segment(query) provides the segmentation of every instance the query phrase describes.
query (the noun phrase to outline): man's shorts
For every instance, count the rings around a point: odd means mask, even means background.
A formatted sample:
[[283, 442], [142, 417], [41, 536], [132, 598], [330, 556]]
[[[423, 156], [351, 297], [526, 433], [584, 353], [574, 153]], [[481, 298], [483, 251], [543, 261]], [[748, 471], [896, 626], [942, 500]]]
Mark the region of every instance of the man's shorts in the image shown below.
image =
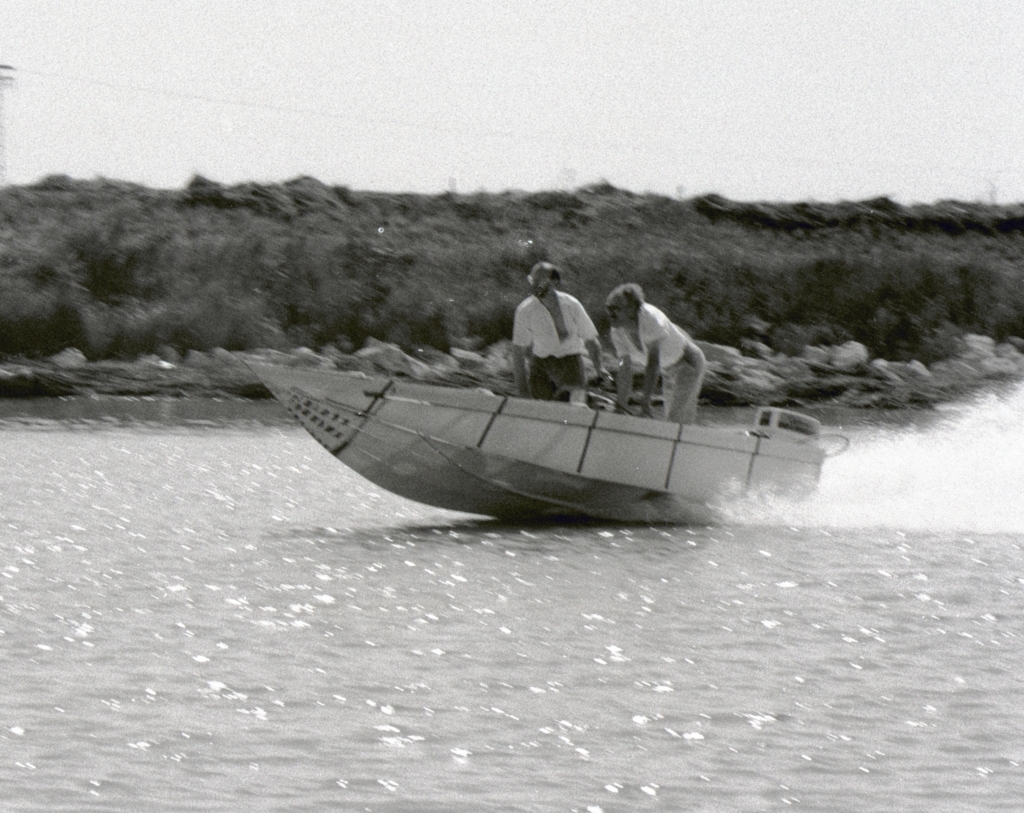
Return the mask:
[[564, 392], [586, 387], [585, 369], [582, 354], [562, 357], [534, 357], [531, 364], [529, 378], [529, 389], [533, 398], [541, 400], [555, 400]]

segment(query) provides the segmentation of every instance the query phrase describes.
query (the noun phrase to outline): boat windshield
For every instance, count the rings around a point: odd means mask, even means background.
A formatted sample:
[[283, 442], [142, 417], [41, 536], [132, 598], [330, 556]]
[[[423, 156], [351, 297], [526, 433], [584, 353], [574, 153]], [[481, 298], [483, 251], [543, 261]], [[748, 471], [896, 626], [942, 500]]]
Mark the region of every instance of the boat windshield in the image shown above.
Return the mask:
[[811, 436], [819, 435], [820, 425], [816, 419], [795, 413], [787, 412], [780, 412], [778, 422], [778, 428], [784, 429]]

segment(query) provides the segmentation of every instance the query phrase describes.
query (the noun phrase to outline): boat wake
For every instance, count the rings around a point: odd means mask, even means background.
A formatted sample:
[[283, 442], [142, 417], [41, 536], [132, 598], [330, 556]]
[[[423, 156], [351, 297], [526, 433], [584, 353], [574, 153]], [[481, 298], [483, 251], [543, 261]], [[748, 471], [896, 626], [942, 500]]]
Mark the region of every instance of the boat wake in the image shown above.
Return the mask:
[[780, 525], [847, 529], [881, 527], [920, 531], [994, 533], [1024, 533], [1024, 385], [1006, 395], [989, 395], [944, 409], [939, 418], [926, 427], [857, 429], [849, 433], [853, 444], [846, 453], [826, 462], [818, 490], [802, 502], [763, 495], [752, 496], [725, 508], [729, 523], [748, 525]]

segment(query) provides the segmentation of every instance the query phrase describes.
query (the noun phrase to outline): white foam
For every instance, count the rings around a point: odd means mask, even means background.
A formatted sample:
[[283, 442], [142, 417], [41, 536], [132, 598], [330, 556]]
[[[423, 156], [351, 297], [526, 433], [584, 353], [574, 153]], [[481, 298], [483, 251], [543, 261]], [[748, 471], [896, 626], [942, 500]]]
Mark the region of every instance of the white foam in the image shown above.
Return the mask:
[[792, 501], [754, 497], [728, 508], [729, 519], [744, 524], [780, 523], [793, 526], [853, 528], [890, 527], [902, 530], [965, 531], [996, 533], [1024, 533], [1024, 386], [1005, 396], [990, 395], [943, 411], [944, 417], [926, 428], [868, 429], [851, 432], [852, 447], [840, 456], [827, 460], [817, 492], [806, 500]]

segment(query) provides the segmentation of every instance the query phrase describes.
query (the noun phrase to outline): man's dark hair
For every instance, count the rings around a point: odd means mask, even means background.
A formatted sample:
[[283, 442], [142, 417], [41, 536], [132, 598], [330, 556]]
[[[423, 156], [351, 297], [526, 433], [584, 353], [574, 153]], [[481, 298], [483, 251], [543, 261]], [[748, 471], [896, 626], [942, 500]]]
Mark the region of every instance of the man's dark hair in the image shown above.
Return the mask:
[[556, 282], [560, 282], [561, 278], [561, 271], [558, 267], [551, 263], [546, 261], [542, 261], [535, 264], [530, 270], [529, 274], [532, 275], [534, 271], [544, 270], [548, 271], [550, 278]]

